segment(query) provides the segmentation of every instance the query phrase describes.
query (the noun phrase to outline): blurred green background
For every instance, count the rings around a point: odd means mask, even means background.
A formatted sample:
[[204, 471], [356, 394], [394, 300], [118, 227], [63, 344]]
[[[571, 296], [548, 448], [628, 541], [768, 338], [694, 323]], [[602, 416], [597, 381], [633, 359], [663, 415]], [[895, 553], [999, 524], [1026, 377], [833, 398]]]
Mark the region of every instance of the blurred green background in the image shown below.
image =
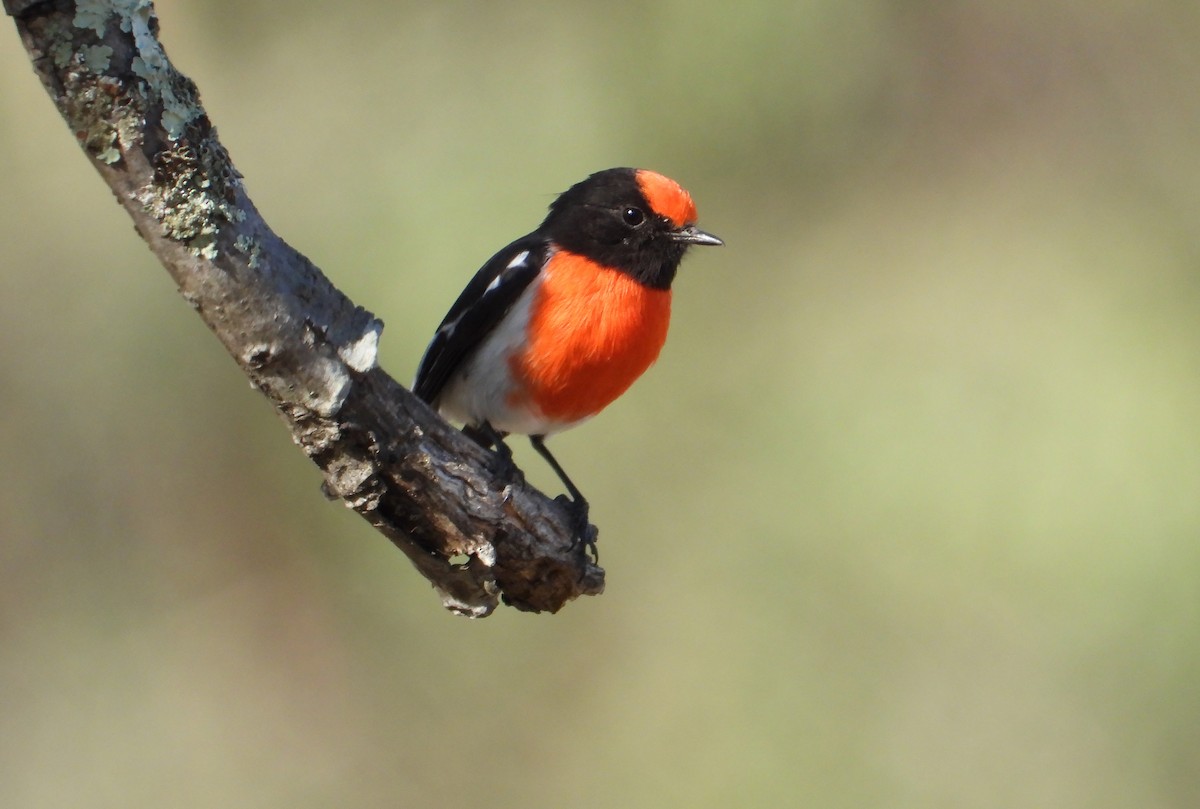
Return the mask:
[[[681, 180], [727, 248], [690, 255], [678, 280], [672, 338], [657, 367], [609, 412], [552, 444], [594, 504], [609, 591], [549, 617], [503, 611], [480, 623], [450, 617], [401, 555], [357, 517], [320, 497], [318, 475], [172, 286], [79, 151], [34, 76], [11, 25], [0, 39], [0, 464], [0, 805], [7, 807], [921, 807], [1197, 807], [1200, 796], [1200, 9], [1194, 1], [705, 4], [265, 3], [159, 1], [167, 52], [193, 79], [267, 221], [385, 323], [381, 364], [407, 381], [432, 330], [467, 278], [497, 248], [536, 225], [554, 194], [600, 167], [648, 166]], [[555, 493], [554, 478], [522, 447], [532, 479]]]

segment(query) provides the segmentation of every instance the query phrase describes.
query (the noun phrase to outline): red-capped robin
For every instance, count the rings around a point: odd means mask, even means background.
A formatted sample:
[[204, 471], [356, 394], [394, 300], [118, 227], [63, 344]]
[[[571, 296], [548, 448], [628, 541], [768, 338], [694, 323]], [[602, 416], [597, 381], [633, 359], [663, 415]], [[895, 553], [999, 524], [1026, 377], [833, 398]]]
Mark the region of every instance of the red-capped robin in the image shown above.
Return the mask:
[[543, 442], [545, 437], [589, 420], [624, 392], [656, 360], [668, 334], [672, 280], [689, 245], [723, 245], [722, 240], [695, 227], [696, 209], [690, 195], [674, 180], [645, 169], [615, 168], [597, 172], [557, 197], [540, 227], [497, 252], [474, 276], [447, 313], [421, 360], [413, 390], [485, 447], [494, 446], [509, 469], [516, 470], [503, 439], [509, 433], [525, 434], [559, 477], [572, 497], [571, 508], [581, 540], [588, 530], [588, 503]]

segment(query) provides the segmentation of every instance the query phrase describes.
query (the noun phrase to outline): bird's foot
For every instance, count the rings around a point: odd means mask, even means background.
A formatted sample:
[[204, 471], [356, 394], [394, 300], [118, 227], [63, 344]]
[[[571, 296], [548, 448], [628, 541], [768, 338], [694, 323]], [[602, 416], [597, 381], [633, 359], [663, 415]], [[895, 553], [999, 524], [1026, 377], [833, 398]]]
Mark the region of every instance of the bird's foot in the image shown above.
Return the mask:
[[598, 528], [589, 522], [589, 504], [583, 498], [573, 499], [565, 495], [558, 495], [554, 501], [564, 506], [570, 516], [569, 522], [573, 538], [567, 550], [574, 552], [578, 551], [582, 553], [594, 563], [598, 563], [599, 558], [597, 544]]
[[525, 479], [523, 471], [517, 466], [511, 449], [504, 440], [504, 434], [492, 428], [490, 424], [485, 422], [480, 426], [464, 426], [462, 432], [484, 448], [492, 450], [492, 455], [495, 461], [495, 471], [497, 476], [505, 480], [508, 486], [516, 486], [524, 483]]

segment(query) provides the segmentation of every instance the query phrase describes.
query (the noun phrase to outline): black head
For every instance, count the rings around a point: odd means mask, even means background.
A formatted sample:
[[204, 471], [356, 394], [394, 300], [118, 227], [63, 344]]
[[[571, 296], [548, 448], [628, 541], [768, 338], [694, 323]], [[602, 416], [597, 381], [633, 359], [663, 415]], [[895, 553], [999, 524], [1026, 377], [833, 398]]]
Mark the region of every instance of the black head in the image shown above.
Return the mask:
[[721, 239], [695, 228], [696, 210], [689, 194], [672, 180], [654, 172], [630, 168], [613, 168], [596, 173], [567, 190], [556, 199], [539, 231], [563, 249], [580, 254], [627, 273], [646, 285], [663, 290], [670, 287], [681, 259], [689, 245], [722, 245]]

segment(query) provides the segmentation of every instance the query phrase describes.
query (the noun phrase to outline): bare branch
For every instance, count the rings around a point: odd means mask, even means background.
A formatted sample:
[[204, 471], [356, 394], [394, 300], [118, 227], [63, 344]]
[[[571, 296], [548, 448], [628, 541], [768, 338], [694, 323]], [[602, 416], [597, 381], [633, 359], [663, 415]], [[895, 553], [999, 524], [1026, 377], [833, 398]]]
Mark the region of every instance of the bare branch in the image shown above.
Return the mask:
[[302, 449], [324, 473], [327, 494], [341, 499], [397, 545], [438, 589], [447, 608], [471, 616], [487, 616], [501, 601], [525, 610], [554, 612], [574, 597], [603, 591], [603, 572], [572, 547], [568, 515], [561, 506], [520, 481], [509, 485], [492, 473], [493, 457], [445, 422], [375, 365], [382, 323], [335, 288], [319, 270], [269, 229], [247, 196], [240, 178], [201, 105], [196, 85], [173, 68], [157, 38], [158, 22], [150, 0], [4, 0], [41, 80], [81, 146], [189, 302], [259, 390], [271, 400]]

